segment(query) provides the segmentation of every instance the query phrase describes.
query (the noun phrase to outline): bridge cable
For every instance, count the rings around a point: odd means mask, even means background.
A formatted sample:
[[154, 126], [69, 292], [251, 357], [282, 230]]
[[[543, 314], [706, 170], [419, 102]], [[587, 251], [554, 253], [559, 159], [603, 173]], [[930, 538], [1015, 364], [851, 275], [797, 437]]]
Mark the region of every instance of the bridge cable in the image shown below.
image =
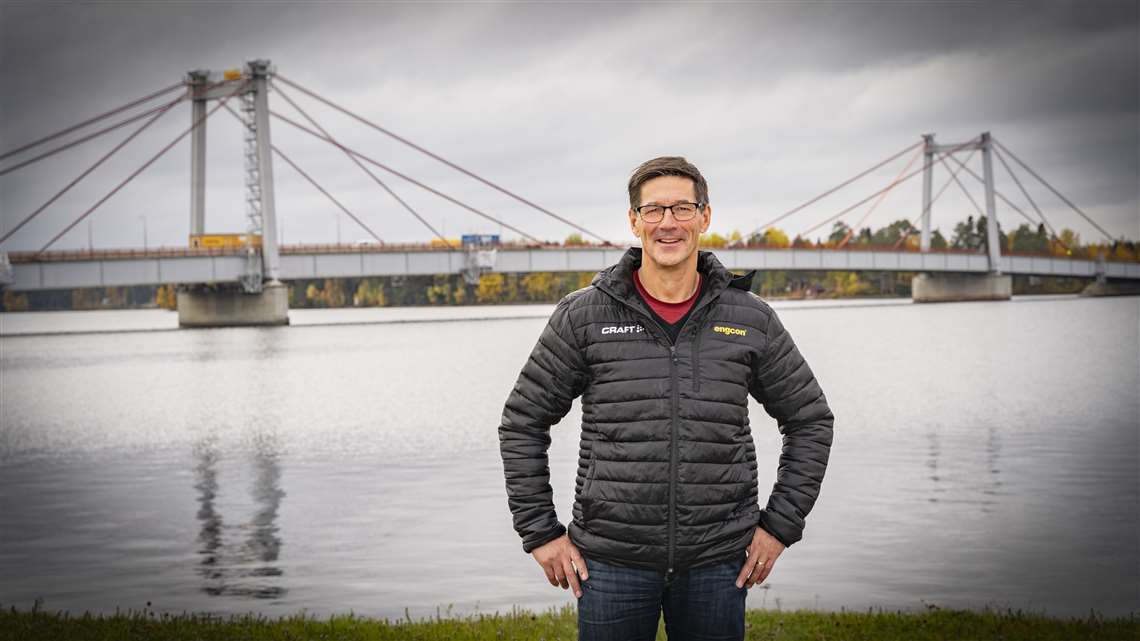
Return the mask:
[[575, 223], [460, 166], [414, 143], [319, 95], [278, 74], [276, 78], [296, 89], [356, 120], [418, 151], [502, 193], [592, 237], [607, 245], [612, 245], [611, 242]]
[[[1038, 223], [1021, 208], [995, 188], [994, 191], [995, 196], [1001, 200], [1012, 209], [1021, 215], [1032, 224]], [[947, 155], [950, 159], [955, 161], [958, 165], [979, 182], [985, 184], [985, 179], [972, 170], [959, 160], [951, 155]]]
[[156, 114], [110, 150], [87, 169], [73, 179], [62, 189], [55, 194], [0, 238], [0, 243], [4, 242], [35, 217], [42, 212], [116, 153], [124, 147], [181, 101], [180, 98], [164, 105]]
[[[928, 212], [944, 193], [948, 187], [952, 184], [954, 175], [961, 171], [961, 167], [954, 169], [947, 166], [951, 173], [951, 177], [946, 180], [938, 191], [932, 198], [928, 206], [924, 208], [916, 217], [909, 222], [909, 228], [895, 244], [893, 248], [897, 249], [901, 246], [903, 242], [917, 231], [922, 231], [916, 227], [918, 222]], [[973, 149], [967, 157], [965, 162], [969, 162], [976, 153], [977, 149]]]
[[893, 187], [900, 183], [899, 179], [913, 164], [918, 157], [923, 153], [924, 149], [918, 149], [908, 162], [889, 185], [887, 190], [882, 193], [878, 199], [873, 203], [859, 220], [854, 227], [849, 227], [848, 231], [836, 248], [841, 249], [847, 244], [857, 229], [875, 210], [885, 199]]
[[351, 153], [355, 156], [366, 162], [386, 171], [469, 211], [503, 226], [540, 245], [547, 244], [542, 241], [511, 225], [435, 189], [413, 178], [375, 160], [362, 153], [347, 147], [285, 116], [274, 111], [270, 111], [271, 115], [310, 135]]
[[0, 176], [2, 176], [61, 152], [84, 143], [134, 122], [159, 112], [164, 112], [171, 105], [186, 100], [186, 96], [181, 96], [173, 102], [158, 106], [125, 119], [119, 122], [35, 156], [0, 170]]
[[1049, 183], [1031, 168], [1015, 154], [995, 138], [994, 142], [1003, 152], [1007, 153], [1020, 165], [1054, 194], [1080, 215], [1111, 241], [1115, 240], [1112, 236], [1071, 201], [1058, 191]]
[[753, 230], [749, 235], [755, 234], [765, 230], [781, 220], [797, 212], [882, 167], [905, 154], [916, 147], [923, 145], [923, 140], [916, 143], [905, 148], [872, 167], [830, 189], [812, 198], [800, 205], [780, 215], [763, 225]]
[[1001, 152], [995, 146], [994, 154], [999, 160], [1009, 175], [1029, 202], [1040, 218], [1044, 225], [1048, 227], [1052, 236], [1060, 242], [1055, 230], [1046, 218], [1041, 210], [1014, 173]]
[[[880, 194], [893, 188], [894, 184], [875, 192], [851, 206], [841, 211], [800, 233], [801, 237], [812, 232], [822, 226], [837, 219], [874, 198]], [[924, 171], [935, 162], [932, 160], [924, 163], [923, 167], [917, 169], [898, 180], [895, 184], [903, 182]], [[960, 144], [950, 151], [951, 154], [969, 145], [977, 143], [976, 138]]]
[[[432, 225], [399, 196], [383, 181], [370, 170], [357, 158], [347, 151], [345, 151], [346, 156], [383, 189], [405, 209], [442, 241], [444, 246], [450, 251], [454, 250], [450, 242]], [[330, 140], [336, 141], [327, 131], [302, 109], [284, 92], [274, 82], [273, 86], [281, 97], [287, 102], [315, 128]], [[378, 241], [380, 240], [373, 232], [369, 230]]]
[[[382, 239], [370, 228], [343, 205], [308, 174], [275, 145], [271, 145], [272, 150], [303, 177], [307, 180], [318, 190], [333, 202], [336, 206], [353, 220], [379, 242], [383, 244]], [[245, 120], [231, 107], [227, 105], [225, 108], [228, 112], [241, 122], [243, 126], [246, 124]]]
[[187, 129], [148, 160], [109, 192], [50, 240], [40, 250], [35, 253], [34, 257], [38, 257], [60, 238], [98, 208], [131, 181], [160, 158], [190, 133], [199, 127], [203, 122], [224, 105], [230, 99], [242, 92], [250, 85], [251, 81], [246, 79], [233, 92], [221, 98], [218, 104], [200, 117]]
[[[951, 174], [953, 180], [958, 186], [962, 192], [967, 198], [974, 208], [979, 217], [985, 217], [986, 214], [958, 177], [956, 172]], [[948, 154], [945, 154], [940, 156], [940, 161], [945, 164], [945, 160]], [[996, 223], [996, 208], [994, 217]], [[945, 165], [949, 170], [949, 164]], [[964, 168], [965, 163], [961, 163]]]
[[59, 131], [55, 133], [0, 154], [0, 160], [4, 159], [16, 154], [67, 134], [99, 121], [137, 105], [144, 103], [184, 86], [184, 82], [180, 82], [127, 103], [121, 106]]

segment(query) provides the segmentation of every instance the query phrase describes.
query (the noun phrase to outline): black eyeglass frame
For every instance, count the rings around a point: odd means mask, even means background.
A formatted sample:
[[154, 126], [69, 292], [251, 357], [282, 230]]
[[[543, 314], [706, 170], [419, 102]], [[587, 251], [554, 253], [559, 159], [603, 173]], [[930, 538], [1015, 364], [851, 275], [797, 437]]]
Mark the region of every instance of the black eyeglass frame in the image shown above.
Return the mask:
[[[705, 207], [705, 203], [699, 203], [685, 201], [666, 206], [653, 204], [638, 206], [634, 210], [645, 222], [654, 223], [661, 222], [664, 218], [666, 209], [672, 212], [675, 220], [681, 222], [685, 222], [696, 217], [698, 213]], [[692, 216], [684, 218], [679, 218], [673, 208], [683, 205], [687, 205], [695, 207], [695, 209]], [[660, 208], [662, 211], [659, 219], [654, 220], [646, 218], [643, 210], [651, 208]]]

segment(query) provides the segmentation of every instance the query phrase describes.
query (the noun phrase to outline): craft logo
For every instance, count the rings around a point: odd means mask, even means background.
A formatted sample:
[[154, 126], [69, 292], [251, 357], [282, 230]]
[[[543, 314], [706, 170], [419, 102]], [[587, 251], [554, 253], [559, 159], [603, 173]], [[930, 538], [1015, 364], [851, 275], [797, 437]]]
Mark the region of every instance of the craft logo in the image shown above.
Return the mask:
[[746, 336], [748, 330], [718, 325], [713, 327], [713, 332], [729, 335]]
[[644, 328], [640, 325], [626, 325], [624, 326], [609, 326], [601, 328], [601, 332], [603, 335], [610, 334], [616, 334], [639, 333], [643, 332]]

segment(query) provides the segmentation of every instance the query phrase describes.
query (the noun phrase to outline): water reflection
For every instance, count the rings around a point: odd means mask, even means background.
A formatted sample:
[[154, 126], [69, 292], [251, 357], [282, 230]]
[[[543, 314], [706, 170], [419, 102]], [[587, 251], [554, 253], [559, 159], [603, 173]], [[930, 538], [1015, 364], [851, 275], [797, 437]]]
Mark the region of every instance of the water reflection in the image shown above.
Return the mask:
[[[935, 426], [926, 432], [926, 459], [924, 463], [931, 486], [927, 502], [971, 503], [980, 506], [982, 512], [989, 512], [1002, 488], [1000, 464], [1002, 441], [999, 427], [989, 426], [984, 444], [977, 443], [980, 439], [969, 437], [963, 442], [956, 443], [952, 438], [947, 444], [943, 444], [939, 426]], [[978, 444], [985, 448], [981, 456], [975, 453]], [[950, 461], [949, 467], [943, 466], [943, 458]], [[972, 468], [984, 466], [980, 472], [975, 472]]]
[[[933, 483], [932, 492], [936, 494], [944, 493], [947, 489], [938, 485], [941, 479], [939, 472], [939, 460], [941, 456], [941, 449], [939, 441], [939, 434], [932, 430], [927, 432], [928, 448], [928, 458], [925, 465], [929, 472], [929, 478]], [[931, 502], [938, 502], [939, 498], [932, 496], [927, 499]]]
[[[256, 511], [248, 523], [227, 529], [217, 505], [219, 492], [218, 465], [221, 458], [216, 437], [208, 436], [197, 442], [194, 447], [196, 484], [199, 506], [197, 517], [200, 523], [197, 552], [201, 558], [197, 573], [205, 580], [200, 590], [212, 596], [241, 596], [259, 599], [276, 599], [285, 595], [288, 589], [275, 584], [284, 571], [276, 565], [282, 543], [276, 521], [284, 492], [280, 487], [279, 445], [275, 435], [259, 432], [254, 435], [251, 461], [254, 477], [250, 494]], [[244, 539], [235, 543], [226, 543], [228, 530], [237, 530]]]
[[1002, 483], [1000, 476], [999, 462], [1002, 445], [998, 428], [991, 425], [988, 430], [988, 437], [986, 445], [986, 473], [984, 477], [986, 480], [981, 489], [982, 494], [986, 497], [983, 502], [985, 512], [990, 512], [989, 508], [995, 501], [995, 497], [999, 494]]

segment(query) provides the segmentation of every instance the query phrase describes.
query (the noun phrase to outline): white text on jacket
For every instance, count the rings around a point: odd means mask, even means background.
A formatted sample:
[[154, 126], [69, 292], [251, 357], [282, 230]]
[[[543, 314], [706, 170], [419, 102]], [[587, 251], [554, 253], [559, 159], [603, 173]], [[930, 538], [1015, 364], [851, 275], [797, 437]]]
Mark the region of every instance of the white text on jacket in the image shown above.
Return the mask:
[[608, 326], [601, 329], [601, 334], [615, 334], [638, 333], [643, 332], [644, 328], [640, 325], [627, 325], [625, 326]]

